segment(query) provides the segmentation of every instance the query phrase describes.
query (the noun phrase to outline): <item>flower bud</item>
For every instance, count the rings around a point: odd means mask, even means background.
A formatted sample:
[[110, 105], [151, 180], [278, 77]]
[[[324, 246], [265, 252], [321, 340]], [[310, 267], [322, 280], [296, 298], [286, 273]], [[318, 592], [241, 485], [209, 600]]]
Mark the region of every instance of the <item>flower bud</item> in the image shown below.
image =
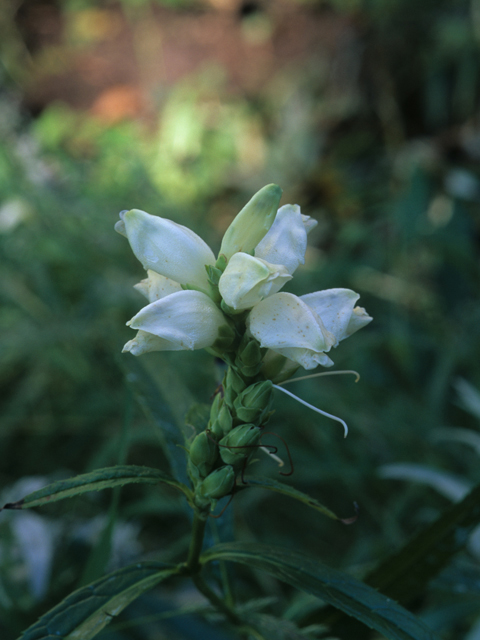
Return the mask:
[[211, 471], [218, 455], [218, 451], [216, 443], [208, 437], [207, 433], [203, 431], [194, 438], [189, 450], [189, 469], [194, 480], [198, 480], [200, 478], [205, 478]]
[[230, 366], [225, 375], [223, 384], [224, 388], [224, 398], [227, 405], [231, 408], [233, 408], [233, 404], [236, 397], [240, 393], [245, 389], [246, 385], [244, 381], [240, 375]]
[[209, 429], [216, 438], [221, 438], [229, 432], [232, 428], [233, 419], [230, 411], [224, 402], [223, 398], [218, 394], [212, 404], [210, 415]]
[[210, 500], [218, 500], [231, 493], [235, 482], [235, 472], [232, 466], [228, 465], [229, 466], [224, 466], [216, 470], [206, 477], [196, 490], [199, 497]]
[[282, 191], [277, 185], [271, 184], [264, 187], [258, 191], [237, 215], [224, 234], [221, 246], [220, 252], [229, 260], [234, 253], [241, 251], [252, 254], [257, 245], [267, 233], [274, 221], [280, 200]]
[[231, 432], [220, 441], [220, 455], [223, 461], [227, 464], [240, 464], [252, 453], [253, 449], [260, 439], [262, 433], [261, 429], [253, 424], [245, 424], [234, 428]]
[[235, 399], [234, 404], [235, 413], [240, 420], [257, 424], [261, 424], [266, 415], [270, 409], [273, 399], [272, 383], [269, 379], [249, 386]]
[[226, 323], [219, 327], [217, 336], [214, 342], [210, 345], [209, 349], [216, 355], [221, 355], [224, 351], [228, 350], [231, 346], [235, 338], [235, 331], [230, 325]]
[[263, 364], [262, 351], [258, 342], [254, 339], [248, 338], [244, 336], [238, 348], [235, 364], [244, 376], [248, 377], [252, 377], [258, 374]]

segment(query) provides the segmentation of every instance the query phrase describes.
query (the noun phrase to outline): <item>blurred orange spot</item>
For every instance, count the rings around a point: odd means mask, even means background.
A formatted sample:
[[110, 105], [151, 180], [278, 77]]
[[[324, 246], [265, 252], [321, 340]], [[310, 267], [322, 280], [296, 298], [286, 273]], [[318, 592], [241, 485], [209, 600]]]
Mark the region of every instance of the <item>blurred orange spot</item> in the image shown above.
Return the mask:
[[91, 114], [96, 116], [106, 123], [111, 124], [116, 123], [122, 120], [138, 116], [143, 107], [143, 102], [139, 88], [132, 85], [116, 85], [105, 90], [98, 96], [90, 110]]

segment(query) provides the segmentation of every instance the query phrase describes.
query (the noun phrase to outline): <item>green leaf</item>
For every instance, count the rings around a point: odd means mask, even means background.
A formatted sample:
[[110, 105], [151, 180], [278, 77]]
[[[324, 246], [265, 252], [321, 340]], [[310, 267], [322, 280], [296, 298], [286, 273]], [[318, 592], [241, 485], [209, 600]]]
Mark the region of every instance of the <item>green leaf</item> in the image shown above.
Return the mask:
[[[374, 588], [379, 589], [386, 595], [405, 605], [412, 601], [424, 592], [428, 583], [445, 568], [457, 552], [464, 548], [473, 529], [480, 524], [480, 483], [461, 501], [447, 508], [437, 519], [414, 536], [406, 545], [383, 561], [380, 565], [366, 576], [365, 583]], [[345, 616], [341, 613], [330, 608], [323, 608], [308, 614], [303, 620], [305, 624], [329, 622], [331, 624], [341, 623]], [[355, 635], [355, 629], [350, 628], [351, 635]]]
[[[147, 417], [157, 429], [165, 454], [169, 461], [172, 473], [185, 484], [189, 482], [186, 470], [186, 459], [184, 451], [186, 437], [175, 418], [169, 406], [164, 399], [164, 395], [157, 382], [147, 369], [145, 364], [135, 357], [128, 354], [118, 361], [126, 376], [126, 380], [133, 390], [139, 403]], [[167, 363], [163, 362], [162, 376], [171, 380], [175, 379], [174, 372], [166, 371]], [[170, 388], [169, 392], [172, 397], [182, 396]]]
[[217, 560], [238, 562], [264, 571], [293, 586], [318, 597], [381, 633], [389, 640], [434, 640], [436, 636], [418, 619], [395, 602], [363, 583], [340, 571], [327, 567], [310, 557], [292, 550], [268, 545], [245, 543], [231, 543], [217, 546], [206, 552], [201, 559], [202, 563]]
[[463, 500], [445, 509], [439, 518], [422, 530], [399, 551], [388, 558], [366, 577], [366, 582], [372, 586], [380, 589], [390, 596], [401, 602], [409, 602], [423, 592], [428, 582], [440, 572], [457, 552], [464, 548], [473, 529], [480, 524], [480, 484], [478, 484]]
[[16, 502], [6, 504], [2, 509], [23, 509], [35, 507], [72, 497], [90, 491], [94, 491], [121, 486], [133, 483], [157, 484], [161, 482], [171, 485], [181, 490], [190, 502], [192, 494], [189, 488], [166, 474], [156, 469], [132, 465], [121, 465], [97, 470], [86, 474], [79, 475], [69, 479], [54, 482], [28, 495], [24, 498]]
[[245, 489], [252, 486], [269, 490], [280, 493], [288, 497], [295, 499], [312, 508], [318, 511], [324, 515], [335, 520], [338, 520], [346, 524], [350, 524], [356, 520], [356, 515], [352, 518], [344, 519], [339, 518], [336, 514], [315, 499], [300, 491], [295, 488], [273, 479], [266, 477], [255, 476], [257, 477], [249, 477], [245, 478], [246, 485], [239, 485], [239, 489]]
[[93, 583], [74, 592], [43, 616], [23, 633], [18, 640], [89, 640], [102, 630], [107, 624], [133, 601], [165, 579], [179, 572], [177, 566], [154, 562], [148, 562], [129, 566], [109, 574]]

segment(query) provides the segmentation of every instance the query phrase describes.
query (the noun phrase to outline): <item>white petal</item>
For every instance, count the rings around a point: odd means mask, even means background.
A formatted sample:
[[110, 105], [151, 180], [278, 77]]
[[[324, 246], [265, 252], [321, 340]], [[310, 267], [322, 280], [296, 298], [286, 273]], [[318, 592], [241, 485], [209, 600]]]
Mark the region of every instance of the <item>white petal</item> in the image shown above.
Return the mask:
[[278, 210], [274, 223], [268, 232], [255, 249], [255, 256], [274, 264], [280, 264], [284, 265], [289, 273], [293, 274], [299, 264], [304, 264], [305, 254], [307, 243], [307, 235], [306, 224], [303, 218], [308, 216], [302, 216], [299, 205], [285, 205]]
[[347, 337], [347, 328], [351, 319], [355, 304], [360, 295], [349, 289], [336, 288], [320, 291], [302, 296], [301, 299], [321, 317], [323, 323], [327, 330], [335, 336], [336, 340], [335, 346], [342, 340]]
[[218, 337], [220, 327], [227, 324], [226, 318], [216, 305], [207, 295], [197, 291], [188, 290], [173, 293], [146, 306], [133, 318], [127, 324], [133, 328], [152, 334], [166, 341], [166, 349], [170, 350], [191, 349], [198, 349], [212, 346]]
[[315, 312], [299, 298], [290, 293], [278, 293], [257, 304], [252, 310], [247, 318], [247, 322], [250, 333], [258, 340], [262, 347], [267, 347], [302, 365], [305, 369], [311, 369], [320, 364], [328, 367], [332, 361], [323, 352], [329, 351], [335, 342], [335, 338], [325, 329], [321, 320]]
[[180, 284], [151, 270], [148, 270], [148, 278], [135, 285], [134, 288], [147, 298], [151, 303], [175, 292], [183, 290]]
[[309, 234], [312, 229], [318, 224], [318, 221], [314, 219], [309, 216], [302, 214], [302, 220], [307, 234]]
[[149, 352], [155, 351], [176, 350], [183, 350], [183, 347], [147, 332], [143, 331], [138, 331], [134, 339], [127, 342], [121, 352], [130, 352], [136, 356]]
[[373, 320], [373, 318], [369, 316], [365, 309], [361, 307], [355, 307], [347, 327], [345, 334], [345, 338], [348, 337], [360, 329], [365, 326]]
[[227, 305], [235, 309], [247, 309], [252, 307], [262, 299], [277, 292], [292, 277], [282, 265], [272, 264], [245, 253], [240, 252], [233, 255], [219, 281], [219, 291]]
[[208, 283], [205, 265], [215, 265], [215, 256], [208, 246], [201, 238], [188, 228], [169, 220], [134, 209], [123, 214], [123, 220], [128, 239], [134, 253], [146, 270], [150, 269], [181, 284], [188, 284], [208, 289]]

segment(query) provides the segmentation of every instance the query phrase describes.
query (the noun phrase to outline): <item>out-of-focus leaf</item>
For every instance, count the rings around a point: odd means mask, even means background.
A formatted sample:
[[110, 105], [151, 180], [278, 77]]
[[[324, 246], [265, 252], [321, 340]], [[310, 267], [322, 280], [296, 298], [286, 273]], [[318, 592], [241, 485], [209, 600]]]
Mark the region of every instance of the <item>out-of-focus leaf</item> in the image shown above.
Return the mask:
[[170, 463], [172, 473], [184, 483], [188, 484], [185, 455], [183, 449], [185, 445], [185, 439], [182, 429], [178, 427], [169, 407], [162, 397], [161, 391], [148, 371], [138, 358], [128, 356], [120, 358], [120, 365], [125, 372], [127, 381], [131, 386], [140, 404], [146, 415], [157, 428], [164, 446], [165, 453]]
[[424, 465], [408, 463], [399, 463], [397, 464], [390, 464], [381, 466], [378, 471], [380, 477], [385, 479], [408, 480], [417, 482], [428, 485], [450, 500], [455, 501], [461, 500], [471, 489], [472, 485], [464, 480], [444, 471], [433, 469]]
[[462, 378], [457, 378], [454, 385], [463, 406], [466, 410], [474, 416], [480, 419], [480, 392], [466, 380]]
[[2, 509], [25, 509], [40, 506], [68, 498], [90, 491], [94, 491], [121, 486], [133, 483], [157, 484], [161, 482], [179, 488], [191, 501], [192, 497], [191, 491], [185, 485], [156, 469], [132, 465], [124, 465], [101, 469], [65, 480], [57, 481], [45, 487], [30, 494], [18, 501], [6, 504]]
[[415, 616], [389, 598], [361, 582], [342, 572], [325, 566], [311, 557], [291, 550], [269, 545], [246, 543], [232, 543], [217, 546], [209, 550], [202, 556], [201, 561], [223, 560], [237, 562], [262, 570], [295, 587], [314, 595], [383, 634], [389, 640], [434, 640], [436, 636]]
[[432, 435], [432, 440], [435, 442], [448, 441], [461, 443], [471, 447], [480, 456], [480, 434], [470, 429], [458, 428], [442, 428], [434, 431]]
[[111, 573], [97, 581], [76, 591], [40, 618], [37, 622], [24, 632], [19, 640], [89, 640], [97, 634], [115, 617], [133, 601], [165, 579], [178, 572], [178, 568], [173, 565], [149, 562], [136, 564]]

